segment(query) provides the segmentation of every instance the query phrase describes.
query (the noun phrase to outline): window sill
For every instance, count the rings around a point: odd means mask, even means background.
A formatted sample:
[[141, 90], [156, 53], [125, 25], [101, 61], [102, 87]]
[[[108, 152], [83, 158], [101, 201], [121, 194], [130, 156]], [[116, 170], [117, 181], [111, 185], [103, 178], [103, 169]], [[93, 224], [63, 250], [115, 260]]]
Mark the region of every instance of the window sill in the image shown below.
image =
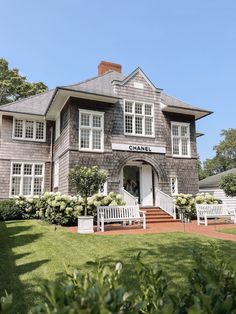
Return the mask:
[[138, 134], [134, 134], [124, 133], [125, 136], [136, 137], [142, 138], [140, 137], [147, 138], [155, 138], [155, 135], [148, 135]]
[[104, 150], [97, 150], [87, 149], [83, 149], [79, 148], [79, 151], [82, 152], [98, 153], [104, 153]]
[[191, 159], [191, 156], [187, 156], [173, 155], [172, 153], [172, 157], [175, 158], [187, 159]]
[[13, 140], [22, 141], [32, 142], [41, 143], [45, 143], [46, 141], [46, 139], [39, 140], [33, 139], [22, 138], [12, 137]]

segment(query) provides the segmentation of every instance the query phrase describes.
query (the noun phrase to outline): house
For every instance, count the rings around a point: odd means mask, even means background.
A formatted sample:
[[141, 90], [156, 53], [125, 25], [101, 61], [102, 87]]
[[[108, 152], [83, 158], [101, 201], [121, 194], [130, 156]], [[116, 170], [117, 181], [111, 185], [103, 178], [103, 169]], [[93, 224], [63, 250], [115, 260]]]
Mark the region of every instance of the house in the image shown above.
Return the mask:
[[208, 177], [204, 179], [199, 181], [199, 191], [202, 193], [208, 193], [212, 195], [216, 198], [222, 200], [222, 203], [228, 205], [235, 205], [236, 203], [236, 197], [227, 197], [224, 192], [220, 187], [220, 182], [222, 177], [229, 174], [233, 173], [236, 174], [236, 168], [234, 168]]
[[108, 179], [104, 187], [104, 193], [111, 191], [120, 192], [123, 187], [126, 194], [137, 199], [142, 206], [151, 206], [157, 203], [157, 191], [161, 191], [162, 195], [173, 195], [177, 193], [198, 193], [198, 185], [196, 133], [195, 121], [209, 115], [209, 111], [193, 106], [164, 93], [162, 89], [156, 87], [139, 67], [126, 77], [121, 70], [121, 65], [103, 61], [98, 66], [98, 76], [70, 86], [61, 86], [47, 92], [2, 106], [0, 108], [0, 199], [14, 197], [20, 194], [27, 196], [40, 194], [44, 191], [59, 191], [63, 193], [70, 193], [70, 188], [68, 182], [68, 174], [70, 169], [77, 164], [87, 166], [97, 165], [108, 172]]

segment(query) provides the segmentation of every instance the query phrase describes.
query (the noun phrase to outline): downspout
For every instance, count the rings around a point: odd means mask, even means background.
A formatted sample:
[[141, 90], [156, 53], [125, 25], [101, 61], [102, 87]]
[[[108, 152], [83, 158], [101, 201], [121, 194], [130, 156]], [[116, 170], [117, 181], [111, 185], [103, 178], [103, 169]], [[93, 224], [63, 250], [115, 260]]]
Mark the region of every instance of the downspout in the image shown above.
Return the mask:
[[50, 169], [49, 173], [50, 177], [49, 179], [50, 185], [50, 191], [52, 191], [53, 187], [53, 181], [52, 183], [53, 179], [53, 126], [51, 126], [50, 129]]

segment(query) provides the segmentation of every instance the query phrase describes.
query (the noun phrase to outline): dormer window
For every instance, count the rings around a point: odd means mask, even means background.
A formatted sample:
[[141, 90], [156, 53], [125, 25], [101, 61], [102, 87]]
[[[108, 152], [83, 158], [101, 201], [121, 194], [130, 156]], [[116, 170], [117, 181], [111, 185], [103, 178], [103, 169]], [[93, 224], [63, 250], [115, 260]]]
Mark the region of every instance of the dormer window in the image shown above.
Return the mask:
[[13, 139], [26, 140], [43, 142], [46, 138], [46, 122], [44, 121], [38, 121], [27, 119], [20, 119], [14, 118], [13, 127]]
[[154, 123], [153, 104], [146, 103], [137, 101], [131, 101], [125, 100], [124, 105], [124, 133], [127, 135], [146, 136], [150, 137], [154, 136]]

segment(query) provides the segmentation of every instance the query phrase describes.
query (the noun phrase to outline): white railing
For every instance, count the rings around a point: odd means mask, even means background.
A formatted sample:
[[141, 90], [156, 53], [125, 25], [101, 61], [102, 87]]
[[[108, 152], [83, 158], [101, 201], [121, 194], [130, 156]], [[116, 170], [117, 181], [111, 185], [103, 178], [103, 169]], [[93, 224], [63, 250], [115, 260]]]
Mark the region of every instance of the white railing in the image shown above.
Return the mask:
[[139, 204], [138, 203], [138, 199], [131, 194], [123, 188], [121, 188], [121, 193], [123, 201], [125, 202], [127, 206], [131, 206]]
[[173, 198], [163, 192], [158, 189], [155, 189], [155, 205], [159, 207], [164, 211], [170, 215], [175, 219], [176, 219], [176, 215], [175, 202]]

